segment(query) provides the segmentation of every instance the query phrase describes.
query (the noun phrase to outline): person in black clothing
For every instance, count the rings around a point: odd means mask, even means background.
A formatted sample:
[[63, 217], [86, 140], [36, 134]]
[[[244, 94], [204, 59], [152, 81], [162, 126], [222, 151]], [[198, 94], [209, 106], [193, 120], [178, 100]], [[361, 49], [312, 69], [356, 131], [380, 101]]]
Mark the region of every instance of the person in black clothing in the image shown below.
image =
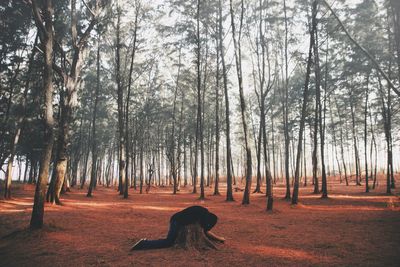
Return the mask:
[[170, 219], [170, 224], [169, 231], [165, 239], [152, 240], [142, 239], [135, 243], [131, 249], [132, 250], [157, 249], [171, 247], [176, 239], [180, 229], [185, 226], [191, 224], [199, 223], [207, 237], [216, 241], [223, 242], [225, 241], [225, 239], [216, 235], [210, 231], [215, 225], [217, 223], [218, 217], [214, 214], [210, 212], [205, 208], [201, 206], [192, 206], [174, 214]]

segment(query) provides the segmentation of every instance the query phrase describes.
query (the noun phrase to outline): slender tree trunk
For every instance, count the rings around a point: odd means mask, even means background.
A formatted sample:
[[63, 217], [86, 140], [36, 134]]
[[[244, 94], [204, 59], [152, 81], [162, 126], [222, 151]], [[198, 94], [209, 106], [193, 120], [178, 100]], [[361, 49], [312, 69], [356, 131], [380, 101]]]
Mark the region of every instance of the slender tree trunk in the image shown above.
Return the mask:
[[310, 39], [308, 55], [306, 74], [303, 95], [302, 107], [301, 114], [299, 134], [297, 151], [296, 160], [294, 182], [294, 184], [292, 200], [292, 204], [298, 204], [299, 182], [299, 177], [300, 159], [302, 151], [302, 142], [304, 133], [306, 114], [307, 105], [308, 97], [309, 91], [308, 93], [312, 61], [312, 50], [315, 43], [314, 37], [316, 26], [316, 13], [317, 15], [316, 3], [314, 2], [312, 10], [312, 27], [310, 33]]
[[343, 129], [345, 126], [342, 121], [342, 116], [339, 111], [339, 106], [338, 108], [337, 100], [335, 100], [335, 104], [338, 114], [340, 129], [340, 150], [341, 158], [343, 166], [344, 173], [346, 185], [347, 186], [349, 185], [347, 173], [347, 169], [344, 152], [344, 146]]
[[[83, 164], [84, 165], [83, 168], [84, 168], [82, 176], [81, 181], [80, 189], [83, 189], [86, 179], [88, 168], [89, 157], [90, 153], [90, 149], [88, 145], [87, 145], [87, 149]], [[89, 123], [89, 129], [88, 129], [90, 133], [88, 137], [87, 143], [91, 143], [91, 123]]]
[[288, 124], [288, 89], [289, 85], [288, 66], [288, 30], [287, 11], [286, 0], [283, 1], [284, 9], [285, 32], [285, 47], [284, 45], [285, 53], [285, 97], [283, 103], [284, 103], [284, 107], [283, 111], [284, 115], [284, 129], [285, 151], [285, 172], [286, 186], [286, 190], [285, 199], [291, 199], [290, 189], [290, 185], [289, 178], [290, 180], [289, 167], [289, 148], [290, 144]]
[[183, 151], [184, 156], [183, 163], [183, 168], [184, 182], [184, 186], [185, 188], [188, 184], [188, 181], [187, 176], [188, 178], [187, 169], [187, 143], [185, 133], [183, 134], [184, 136], [183, 143], [183, 147], [184, 153]]
[[[216, 57], [216, 76], [215, 99], [215, 162], [215, 176], [214, 195], [220, 195], [219, 188], [219, 154], [220, 132], [219, 109], [220, 104], [219, 103], [220, 75], [219, 51], [220, 49], [218, 39], [218, 34], [216, 37], [217, 54]], [[216, 31], [219, 35], [219, 31], [221, 30], [218, 26], [218, 20], [217, 18], [216, 27]]]
[[140, 184], [139, 186], [140, 190], [140, 194], [142, 194], [143, 190], [143, 184], [144, 174], [143, 157], [143, 144], [141, 144], [140, 151], [140, 156], [139, 154], [140, 160], [139, 158], [140, 164], [139, 162], [140, 166]]
[[[324, 151], [325, 141], [325, 137], [323, 123], [323, 115], [322, 111], [320, 81], [321, 83], [321, 74], [319, 62], [319, 50], [318, 35], [317, 26], [315, 26], [314, 31], [315, 38], [314, 39], [315, 44], [314, 45], [314, 56], [315, 74], [316, 86], [316, 96], [318, 104], [318, 122], [319, 126], [320, 144], [321, 166], [321, 180], [322, 198], [328, 198], [327, 185], [327, 180], [325, 166], [325, 155]], [[318, 10], [318, 1], [316, 0], [312, 4], [316, 6], [315, 9]], [[316, 20], [316, 18], [313, 19]]]
[[125, 199], [128, 198], [128, 192], [129, 188], [128, 184], [129, 178], [128, 171], [129, 173], [130, 156], [130, 152], [129, 150], [131, 146], [129, 125], [130, 103], [130, 98], [132, 82], [133, 67], [136, 51], [138, 20], [140, 8], [140, 4], [139, 1], [135, 1], [135, 13], [133, 39], [131, 58], [128, 81], [128, 89], [126, 101], [125, 114], [125, 141], [126, 158], [125, 160], [126, 164], [125, 169], [125, 173], [124, 196]]
[[225, 105], [225, 114], [226, 132], [225, 137], [226, 135], [226, 159], [227, 181], [227, 186], [226, 201], [234, 201], [232, 187], [232, 163], [231, 151], [230, 128], [230, 115], [228, 87], [227, 70], [225, 62], [225, 58], [223, 42], [223, 36], [222, 13], [222, 0], [219, 0], [219, 8], [218, 6], [219, 14], [219, 32], [218, 30], [219, 38], [219, 50], [221, 58], [222, 68], [223, 83], [224, 87]]
[[24, 174], [23, 183], [25, 184], [27, 180], [28, 170], [30, 163], [28, 156], [25, 161], [25, 167]]
[[272, 148], [273, 172], [274, 173], [273, 178], [273, 183], [276, 184], [277, 168], [276, 158], [275, 143], [274, 125], [273, 111], [271, 106], [271, 124], [272, 142]]
[[359, 158], [357, 142], [356, 133], [355, 116], [353, 94], [354, 93], [350, 92], [350, 106], [351, 110], [352, 126], [352, 130], [353, 142], [355, 159], [356, 185], [361, 185], [360, 181], [359, 180]]
[[232, 35], [234, 47], [234, 51], [236, 66], [239, 89], [240, 102], [242, 122], [243, 129], [244, 135], [244, 139], [246, 154], [246, 183], [243, 197], [242, 204], [250, 204], [250, 195], [252, 175], [252, 162], [251, 149], [249, 145], [248, 136], [248, 129], [246, 115], [246, 107], [244, 95], [243, 90], [242, 67], [241, 58], [241, 34], [243, 19], [244, 9], [244, 5], [243, 0], [241, 2], [241, 11], [238, 38], [236, 38], [236, 31], [234, 19], [234, 13], [232, 0], [230, 0], [230, 9], [231, 21]]
[[366, 80], [366, 87], [365, 98], [364, 117], [364, 150], [365, 170], [365, 181], [366, 191], [368, 194], [369, 190], [369, 184], [368, 169], [367, 150], [367, 145], [368, 139], [367, 134], [367, 127], [368, 107], [368, 99], [369, 93], [368, 89], [369, 83], [369, 75], [368, 73]]
[[100, 89], [100, 38], [98, 35], [97, 59], [96, 64], [97, 68], [96, 73], [96, 87], [94, 97], [94, 103], [92, 119], [92, 145], [91, 149], [92, 153], [92, 165], [90, 183], [87, 195], [87, 197], [91, 197], [92, 196], [92, 192], [94, 188], [95, 182], [97, 180], [96, 173], [97, 168], [96, 164], [97, 164], [98, 153], [96, 135], [96, 117], [97, 115], [98, 97]]
[[122, 45], [120, 39], [121, 29], [120, 31], [121, 21], [121, 13], [122, 11], [120, 6], [117, 6], [116, 44], [116, 72], [117, 94], [118, 115], [119, 153], [119, 184], [118, 188], [120, 196], [124, 194], [126, 179], [126, 149], [125, 144], [124, 109], [124, 87], [122, 83], [121, 66], [121, 49]]
[[[196, 18], [197, 24], [196, 33], [197, 31], [196, 38], [196, 45], [197, 43], [196, 51], [197, 61], [196, 59], [197, 75], [197, 121], [198, 121], [197, 125], [198, 127], [196, 133], [196, 140], [197, 140], [196, 144], [200, 143], [200, 199], [204, 199], [204, 148], [203, 131], [202, 106], [201, 83], [201, 51], [200, 28], [200, 0], [197, 0], [197, 13]], [[196, 149], [196, 156], [198, 152], [198, 149]]]
[[[51, 159], [54, 135], [53, 102], [53, 71], [52, 67], [53, 59], [53, 39], [54, 35], [53, 28], [53, 16], [54, 12], [52, 0], [46, 0], [41, 14], [36, 1], [32, 0], [32, 9], [37, 26], [44, 36], [41, 38], [41, 42], [44, 48], [44, 61], [43, 86], [42, 93], [44, 100], [44, 123], [45, 127], [44, 136], [44, 148], [41, 155], [39, 175], [35, 191], [34, 202], [30, 224], [30, 228], [33, 229], [42, 228], [43, 224], [45, 196], [49, 173], [49, 168]], [[42, 15], [45, 22], [45, 25], [42, 20]]]
[[313, 166], [312, 172], [313, 176], [314, 194], [318, 194], [319, 192], [319, 186], [317, 170], [318, 166], [317, 154], [318, 148], [318, 102], [316, 97], [315, 104], [314, 120], [313, 133], [313, 143], [312, 162], [312, 168]]
[[[333, 112], [332, 113], [333, 108], [331, 100], [331, 98], [329, 98], [329, 107], [330, 107], [329, 111], [331, 123], [332, 127], [331, 126], [333, 142], [335, 158], [339, 173], [339, 180], [341, 184], [342, 182], [342, 171], [340, 161], [338, 156], [337, 147], [337, 141], [336, 126], [336, 122], [334, 121]], [[333, 159], [333, 164], [335, 164], [334, 161]]]

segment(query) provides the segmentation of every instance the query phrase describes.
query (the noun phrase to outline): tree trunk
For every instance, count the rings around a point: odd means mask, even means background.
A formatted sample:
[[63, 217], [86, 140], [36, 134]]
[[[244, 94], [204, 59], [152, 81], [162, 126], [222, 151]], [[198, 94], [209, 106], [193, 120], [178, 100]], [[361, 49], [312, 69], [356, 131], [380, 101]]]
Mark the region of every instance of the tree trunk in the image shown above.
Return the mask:
[[231, 151], [230, 128], [230, 116], [228, 88], [227, 67], [226, 69], [223, 41], [222, 8], [222, 0], [219, 0], [219, 8], [218, 6], [219, 14], [219, 29], [218, 33], [219, 37], [219, 50], [221, 58], [223, 82], [224, 86], [225, 106], [226, 139], [226, 159], [227, 181], [227, 186], [226, 201], [234, 201], [232, 187], [232, 174], [231, 155]]
[[335, 104], [338, 114], [340, 129], [340, 150], [341, 158], [343, 166], [345, 179], [346, 185], [347, 186], [349, 185], [347, 173], [347, 169], [344, 152], [344, 146], [343, 133], [343, 129], [345, 126], [342, 121], [342, 113], [341, 115], [339, 109], [337, 101], [335, 98]]
[[90, 183], [87, 195], [87, 197], [91, 197], [92, 196], [92, 192], [94, 188], [95, 182], [97, 178], [96, 175], [97, 165], [96, 167], [98, 155], [96, 154], [98, 153], [96, 135], [96, 120], [97, 112], [98, 98], [100, 87], [100, 37], [98, 37], [97, 58], [97, 68], [96, 87], [94, 97], [94, 104], [92, 118], [92, 145], [91, 149], [92, 153], [92, 167], [91, 174]]
[[[42, 12], [40, 12], [36, 1], [32, 0], [32, 9], [37, 26], [43, 35], [41, 42], [44, 48], [44, 66], [42, 95], [44, 99], [44, 123], [45, 127], [44, 134], [44, 148], [41, 155], [39, 175], [35, 191], [34, 202], [30, 224], [30, 228], [33, 229], [42, 228], [43, 224], [45, 196], [49, 173], [49, 168], [51, 159], [54, 135], [53, 102], [53, 70], [52, 66], [53, 60], [53, 39], [54, 35], [53, 28], [53, 16], [54, 12], [52, 0], [46, 0]], [[45, 22], [43, 25], [42, 15]]]
[[140, 194], [142, 194], [143, 190], [143, 183], [144, 175], [143, 156], [143, 144], [141, 144], [140, 151], [140, 157], [139, 155], [140, 159], [140, 186], [139, 184], [140, 190]]
[[288, 66], [288, 30], [287, 13], [286, 0], [283, 1], [284, 8], [285, 34], [285, 47], [284, 45], [285, 53], [285, 94], [283, 104], [284, 108], [283, 109], [284, 123], [285, 157], [285, 172], [286, 186], [286, 190], [285, 199], [291, 199], [290, 189], [290, 185], [289, 178], [290, 180], [289, 167], [289, 148], [290, 144], [288, 124], [288, 89], [289, 85]]
[[[316, 97], [318, 104], [318, 122], [319, 126], [320, 144], [321, 168], [321, 180], [322, 198], [328, 198], [327, 186], [327, 182], [325, 166], [325, 152], [324, 154], [325, 137], [323, 123], [323, 117], [321, 99], [321, 91], [320, 87], [321, 79], [321, 74], [319, 60], [319, 48], [318, 37], [317, 26], [315, 26], [314, 31], [315, 38], [314, 39], [314, 45], [313, 49], [314, 53], [315, 77]], [[316, 0], [312, 4], [316, 6], [315, 9], [318, 10], [318, 1]], [[313, 23], [317, 23], [316, 21]], [[316, 18], [313, 19], [316, 20]]]
[[[60, 199], [60, 194], [67, 170], [68, 160], [68, 148], [70, 141], [70, 126], [72, 119], [73, 110], [76, 105], [77, 91], [80, 78], [80, 74], [82, 66], [82, 60], [87, 41], [92, 30], [97, 22], [97, 17], [93, 15], [87, 28], [78, 40], [77, 31], [77, 22], [76, 1], [74, 0], [71, 3], [71, 35], [73, 56], [69, 73], [68, 75], [65, 70], [57, 67], [54, 68], [63, 80], [65, 88], [65, 99], [61, 106], [60, 124], [57, 142], [56, 163], [56, 178], [52, 188], [49, 188], [52, 200], [54, 200], [56, 204], [61, 204]], [[97, 2], [95, 13], [97, 14], [99, 6]], [[62, 49], [61, 47], [57, 46], [58, 51]]]
[[132, 80], [133, 68], [136, 50], [137, 34], [140, 5], [138, 1], [135, 1], [135, 13], [133, 39], [131, 58], [129, 73], [128, 80], [128, 89], [126, 101], [125, 116], [125, 145], [126, 156], [125, 159], [126, 164], [125, 169], [125, 177], [124, 192], [123, 196], [125, 199], [128, 198], [128, 192], [129, 188], [128, 184], [129, 178], [128, 179], [130, 153], [129, 154], [131, 140], [130, 139], [129, 123], [130, 105], [130, 96], [131, 92]]
[[183, 248], [187, 250], [193, 249], [200, 250], [217, 249], [216, 245], [205, 235], [204, 230], [199, 224], [191, 224], [181, 227], [178, 231], [177, 237], [175, 241], [175, 248]]
[[367, 127], [368, 107], [368, 98], [369, 94], [368, 90], [369, 82], [369, 74], [367, 74], [366, 83], [365, 101], [364, 112], [364, 150], [365, 170], [365, 179], [366, 193], [370, 192], [369, 191], [369, 184], [368, 169], [367, 150], [367, 144], [368, 140], [367, 133]]
[[121, 13], [122, 11], [120, 6], [118, 4], [117, 8], [116, 43], [116, 72], [117, 94], [118, 118], [119, 149], [119, 183], [118, 188], [120, 196], [124, 194], [126, 179], [125, 173], [126, 163], [125, 130], [124, 124], [125, 120], [124, 113], [124, 85], [122, 84], [121, 63], [121, 49], [122, 45], [120, 39]]
[[355, 116], [353, 97], [353, 93], [351, 90], [350, 95], [350, 106], [351, 110], [352, 126], [352, 130], [353, 142], [355, 159], [356, 185], [361, 185], [360, 181], [359, 180], [359, 157], [358, 150], [356, 133]]
[[214, 191], [214, 195], [220, 195], [219, 188], [219, 153], [220, 133], [219, 109], [220, 104], [219, 103], [220, 72], [219, 51], [220, 49], [218, 39], [218, 35], [220, 30], [221, 30], [218, 25], [218, 15], [217, 13], [216, 30], [217, 33], [216, 38], [217, 53], [216, 56], [216, 72], [215, 103], [215, 162], [215, 178]]
[[[216, 115], [216, 130], [215, 149], [214, 168], [215, 172], [214, 187], [214, 195], [220, 195], [219, 188], [219, 144], [220, 140], [219, 125], [219, 115]], [[217, 109], [216, 113], [218, 114], [219, 113], [218, 108], [215, 109]], [[217, 108], [219, 105], [218, 101], [216, 104]], [[218, 94], [217, 97], [218, 98], [219, 98]]]
[[251, 150], [248, 139], [248, 129], [246, 115], [246, 107], [244, 95], [243, 90], [242, 67], [241, 58], [241, 33], [243, 21], [244, 7], [243, 0], [241, 2], [241, 11], [238, 38], [236, 38], [236, 32], [234, 18], [234, 13], [232, 0], [230, 0], [230, 9], [231, 21], [232, 35], [234, 47], [234, 51], [238, 81], [240, 101], [242, 124], [244, 136], [244, 140], [246, 153], [246, 181], [242, 204], [250, 204], [250, 195], [252, 175], [252, 161]]
[[314, 2], [312, 10], [312, 27], [310, 33], [310, 39], [308, 55], [306, 74], [303, 95], [302, 107], [301, 114], [299, 134], [297, 151], [296, 160], [294, 182], [294, 184], [292, 200], [292, 204], [298, 204], [299, 180], [299, 176], [300, 160], [302, 152], [302, 146], [303, 134], [305, 126], [306, 112], [307, 107], [309, 83], [311, 70], [312, 58], [312, 49], [315, 44], [314, 35], [316, 27], [316, 16], [317, 12], [316, 7], [316, 3]]
[[313, 176], [314, 194], [318, 194], [319, 192], [319, 187], [317, 170], [318, 166], [317, 154], [318, 148], [318, 113], [318, 102], [316, 97], [315, 104], [314, 120], [313, 139], [313, 143], [312, 162], [312, 168], [313, 166], [312, 172]]

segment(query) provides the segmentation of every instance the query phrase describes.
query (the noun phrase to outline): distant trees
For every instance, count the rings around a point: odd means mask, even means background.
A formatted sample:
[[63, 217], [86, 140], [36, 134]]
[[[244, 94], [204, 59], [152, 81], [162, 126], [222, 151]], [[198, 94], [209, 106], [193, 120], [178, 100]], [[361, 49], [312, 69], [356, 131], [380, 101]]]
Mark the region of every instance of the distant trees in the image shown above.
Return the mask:
[[[398, 123], [400, 64], [399, 6], [396, 1], [376, 2], [367, 0], [348, 6], [338, 3], [332, 6], [327, 1], [301, 0], [280, 2], [275, 0], [186, 1], [176, 0], [165, 1], [158, 6], [140, 1], [109, 2], [100, 0], [61, 2], [45, 0], [27, 4], [7, 1], [1, 4], [0, 12], [5, 19], [0, 40], [0, 101], [1, 113], [0, 136], [0, 161], [5, 180], [4, 198], [11, 197], [14, 164], [18, 164], [23, 180], [37, 185], [31, 226], [39, 229], [43, 222], [43, 196], [52, 203], [61, 204], [60, 194], [70, 188], [88, 186], [88, 197], [97, 186], [118, 186], [119, 194], [127, 199], [130, 190], [149, 192], [153, 186], [172, 186], [171, 191], [176, 195], [184, 186], [189, 187], [202, 199], [206, 197], [207, 187], [216, 195], [221, 194], [221, 184], [226, 182], [226, 201], [234, 201], [233, 190], [244, 191], [242, 203], [249, 204], [253, 172], [256, 183], [253, 192], [260, 193], [265, 185], [268, 211], [273, 208], [274, 184], [284, 183], [286, 197], [298, 204], [300, 188], [309, 186], [308, 177], [312, 177], [313, 191], [327, 198], [330, 182], [364, 185], [367, 192], [377, 187], [377, 173], [384, 172], [388, 194], [395, 186], [397, 133]], [[304, 35], [309, 39], [308, 51], [303, 44]]]

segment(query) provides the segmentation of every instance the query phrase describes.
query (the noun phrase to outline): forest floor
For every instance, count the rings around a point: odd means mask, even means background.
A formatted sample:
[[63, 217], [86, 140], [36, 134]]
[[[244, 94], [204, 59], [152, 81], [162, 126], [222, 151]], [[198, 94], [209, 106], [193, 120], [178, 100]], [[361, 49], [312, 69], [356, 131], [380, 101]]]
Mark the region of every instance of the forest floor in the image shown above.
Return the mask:
[[[364, 193], [365, 187], [328, 184], [329, 199], [321, 199], [319, 195], [312, 194], [313, 186], [302, 187], [300, 193], [300, 203], [295, 207], [283, 199], [285, 190], [282, 184], [274, 187], [274, 211], [270, 213], [265, 212], [266, 200], [264, 194], [251, 194], [251, 205], [245, 206], [241, 205], [242, 192], [234, 192], [235, 202], [225, 202], [225, 196], [211, 196], [212, 189], [206, 188], [207, 200], [199, 201], [197, 195], [191, 194], [191, 188], [182, 188], [178, 195], [171, 195], [171, 188], [152, 188], [150, 193], [141, 195], [131, 189], [129, 199], [125, 200], [113, 189], [98, 186], [92, 198], [86, 198], [86, 190], [74, 189], [61, 197], [65, 206], [45, 205], [45, 229], [33, 231], [27, 230], [31, 214], [34, 191], [33, 185], [14, 185], [13, 190], [13, 200], [0, 199], [0, 266], [399, 266], [400, 258], [400, 206], [399, 189], [395, 190], [393, 195], [385, 195], [385, 184], [382, 180], [378, 188], [370, 193]], [[220, 218], [214, 232], [227, 238], [225, 244], [218, 245], [218, 251], [195, 251], [172, 248], [147, 251], [130, 251], [131, 245], [140, 238], [157, 239], [167, 234], [170, 215], [190, 205], [203, 205]]]

